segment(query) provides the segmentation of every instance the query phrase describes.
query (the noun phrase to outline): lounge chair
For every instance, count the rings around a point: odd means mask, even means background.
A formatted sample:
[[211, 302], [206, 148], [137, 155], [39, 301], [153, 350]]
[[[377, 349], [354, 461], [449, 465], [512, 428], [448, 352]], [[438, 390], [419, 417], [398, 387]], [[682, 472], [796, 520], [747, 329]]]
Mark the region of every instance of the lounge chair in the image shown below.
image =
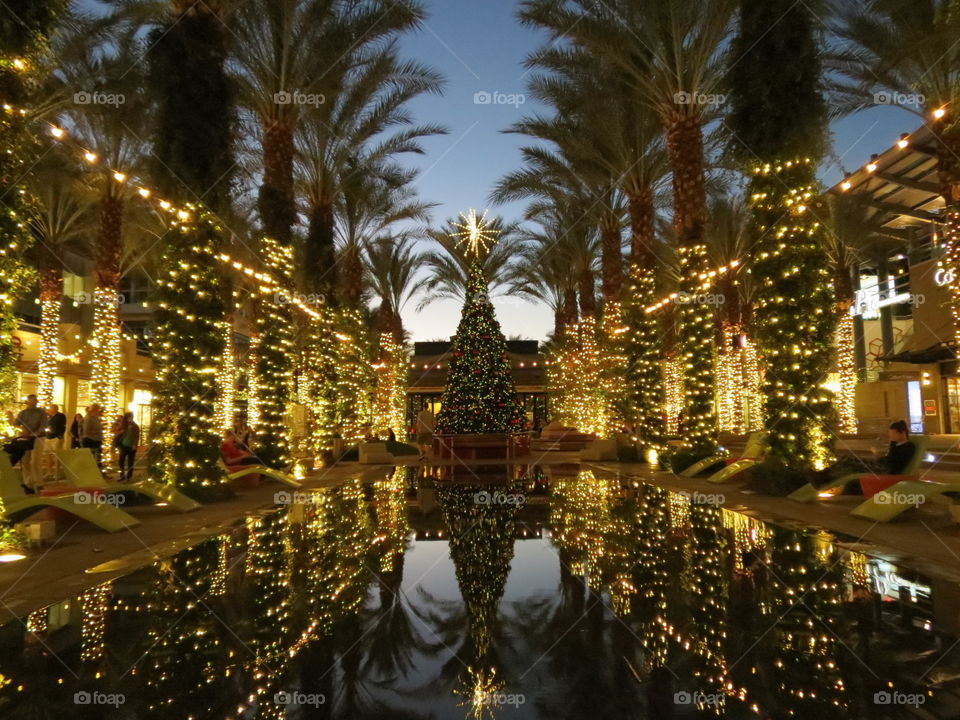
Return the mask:
[[942, 483], [914, 480], [903, 480], [883, 490], [879, 491], [859, 505], [850, 514], [878, 522], [886, 522], [906, 511], [937, 496], [950, 497], [956, 504], [960, 499], [960, 483]]
[[108, 483], [102, 474], [91, 451], [85, 449], [70, 449], [56, 451], [56, 456], [64, 471], [66, 482], [81, 488], [95, 489], [107, 493], [135, 492], [150, 498], [155, 502], [162, 503], [180, 512], [186, 512], [198, 509], [202, 505], [178, 490], [174, 486], [147, 480], [124, 483]]
[[723, 468], [706, 478], [707, 482], [718, 484], [725, 482], [742, 472], [762, 462], [768, 449], [766, 432], [754, 432], [748, 437], [748, 441], [741, 457], [729, 463]]
[[[232, 480], [237, 479], [253, 474], [258, 474], [263, 475], [294, 488], [300, 488], [302, 483], [287, 473], [262, 465], [250, 465], [241, 467], [235, 470], [231, 470], [221, 458], [220, 463], [223, 470], [227, 473], [227, 477]], [[295, 463], [287, 467], [292, 470]]]
[[141, 522], [129, 514], [112, 505], [100, 502], [94, 503], [78, 502], [78, 494], [72, 492], [61, 495], [49, 496], [26, 494], [21, 484], [22, 478], [20, 471], [13, 468], [8, 455], [4, 452], [0, 452], [0, 499], [3, 505], [3, 518], [12, 522], [17, 522], [45, 508], [55, 508], [74, 515], [91, 523], [108, 532], [116, 532], [138, 526]]
[[808, 483], [787, 496], [788, 498], [797, 502], [808, 503], [814, 502], [820, 497], [828, 497], [840, 493], [847, 484], [858, 481], [862, 478], [867, 477], [893, 480], [888, 484], [893, 485], [897, 484], [898, 480], [912, 480], [918, 469], [920, 464], [926, 456], [929, 440], [928, 436], [918, 435], [911, 438], [916, 448], [915, 453], [901, 475], [876, 475], [863, 471], [844, 475], [820, 486], [815, 486]]

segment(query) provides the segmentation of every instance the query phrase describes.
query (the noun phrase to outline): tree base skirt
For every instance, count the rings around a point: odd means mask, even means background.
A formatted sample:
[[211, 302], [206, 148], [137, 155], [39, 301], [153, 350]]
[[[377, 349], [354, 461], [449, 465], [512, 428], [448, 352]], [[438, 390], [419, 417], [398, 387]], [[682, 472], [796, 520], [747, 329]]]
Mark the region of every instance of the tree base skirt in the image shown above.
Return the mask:
[[435, 435], [433, 441], [433, 453], [437, 458], [455, 460], [510, 459], [529, 455], [530, 449], [529, 436], [525, 434], [514, 435], [503, 433], [485, 434]]

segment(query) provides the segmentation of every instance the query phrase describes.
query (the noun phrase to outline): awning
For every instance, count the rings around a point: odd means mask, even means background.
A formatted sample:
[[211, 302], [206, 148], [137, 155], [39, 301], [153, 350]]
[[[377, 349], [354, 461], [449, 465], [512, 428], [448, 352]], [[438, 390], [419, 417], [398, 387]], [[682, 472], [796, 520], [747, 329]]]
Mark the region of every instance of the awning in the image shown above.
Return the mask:
[[931, 346], [922, 350], [910, 350], [891, 355], [882, 356], [877, 359], [887, 362], [898, 362], [916, 364], [929, 364], [952, 361], [957, 359], [956, 349], [945, 343], [941, 342]]

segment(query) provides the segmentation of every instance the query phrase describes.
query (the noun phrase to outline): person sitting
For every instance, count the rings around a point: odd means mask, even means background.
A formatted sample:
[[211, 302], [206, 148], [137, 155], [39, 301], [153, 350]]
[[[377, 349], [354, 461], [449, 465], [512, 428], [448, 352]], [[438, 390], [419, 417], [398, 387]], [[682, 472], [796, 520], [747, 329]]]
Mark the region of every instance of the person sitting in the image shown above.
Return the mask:
[[251, 454], [249, 450], [241, 443], [234, 432], [228, 430], [221, 448], [221, 454], [227, 467], [237, 467], [255, 465], [263, 465], [263, 462]]
[[37, 395], [29, 394], [26, 400], [26, 408], [19, 413], [14, 420], [14, 424], [19, 430], [19, 435], [12, 441], [4, 445], [3, 449], [9, 454], [11, 463], [15, 465], [20, 462], [23, 473], [23, 480], [26, 487], [34, 492], [38, 488], [40, 481], [40, 470], [38, 460], [41, 448], [36, 445], [46, 436], [48, 416], [45, 410], [39, 406]]
[[891, 424], [888, 431], [889, 444], [887, 454], [880, 459], [876, 467], [879, 474], [899, 475], [904, 473], [916, 453], [916, 446], [909, 438], [909, 429], [907, 423], [901, 419]]

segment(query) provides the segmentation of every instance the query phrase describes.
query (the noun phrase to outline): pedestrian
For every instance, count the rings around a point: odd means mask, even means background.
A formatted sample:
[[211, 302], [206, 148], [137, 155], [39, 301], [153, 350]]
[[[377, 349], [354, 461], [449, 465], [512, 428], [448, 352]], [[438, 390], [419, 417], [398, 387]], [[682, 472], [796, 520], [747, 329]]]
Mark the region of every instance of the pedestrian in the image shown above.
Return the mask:
[[40, 484], [39, 467], [39, 461], [42, 450], [42, 441], [46, 431], [48, 416], [44, 409], [39, 406], [36, 394], [29, 394], [26, 400], [26, 407], [15, 417], [14, 424], [19, 430], [19, 436], [3, 447], [10, 456], [11, 464], [21, 463], [24, 485], [29, 489], [35, 492]]
[[45, 471], [48, 475], [56, 476], [58, 472], [56, 453], [64, 448], [67, 420], [65, 414], [61, 412], [57, 404], [51, 404], [47, 409], [48, 417], [46, 435], [44, 442], [46, 452], [44, 453]]
[[419, 458], [421, 461], [425, 459], [427, 452], [431, 450], [435, 425], [435, 417], [428, 403], [424, 402], [421, 410], [416, 419], [416, 439], [420, 452]]
[[119, 453], [120, 482], [127, 482], [132, 480], [137, 450], [140, 442], [140, 426], [135, 422], [133, 412], [128, 412], [123, 415], [119, 444], [117, 446]]
[[81, 447], [90, 449], [93, 453], [97, 461], [98, 467], [102, 465], [103, 432], [102, 413], [102, 407], [95, 403], [87, 408], [87, 413], [83, 419], [81, 434]]
[[84, 418], [81, 413], [76, 413], [70, 427], [71, 449], [81, 448], [81, 443], [82, 429]]

